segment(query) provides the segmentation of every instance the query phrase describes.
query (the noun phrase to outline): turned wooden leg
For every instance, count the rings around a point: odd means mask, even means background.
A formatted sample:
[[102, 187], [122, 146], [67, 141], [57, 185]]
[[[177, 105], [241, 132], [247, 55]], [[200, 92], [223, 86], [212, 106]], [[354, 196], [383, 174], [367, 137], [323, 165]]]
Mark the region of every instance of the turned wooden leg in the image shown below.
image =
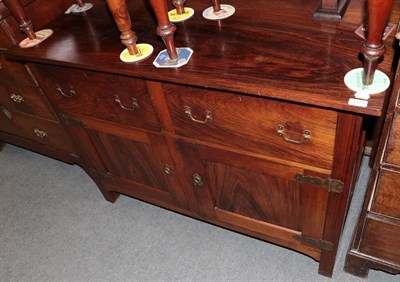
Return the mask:
[[368, 16], [367, 39], [361, 48], [361, 52], [364, 56], [364, 60], [363, 64], [364, 68], [363, 81], [364, 85], [368, 85], [372, 84], [374, 76], [378, 63], [378, 59], [386, 53], [386, 49], [382, 39], [383, 35], [391, 10], [393, 4], [393, 0], [368, 0]]
[[169, 20], [167, 12], [167, 4], [166, 0], [150, 0], [150, 3], [154, 11], [157, 18], [158, 24], [157, 31], [157, 35], [161, 36], [166, 46], [169, 57], [172, 61], [178, 57], [175, 44], [174, 38], [174, 34], [176, 30], [176, 26], [172, 24]]
[[221, 8], [220, 0], [212, 0], [212, 4], [213, 6], [214, 12], [218, 12], [222, 9]]
[[132, 26], [126, 3], [126, 0], [105, 0], [121, 33], [121, 36], [120, 36], [122, 44], [127, 47], [128, 51], [130, 55], [134, 55], [138, 53], [138, 50], [136, 46], [137, 38], [136, 34], [131, 30]]
[[185, 0], [172, 0], [172, 3], [174, 7], [175, 7], [178, 14], [180, 15], [184, 13], [184, 6]]
[[21, 31], [22, 31], [27, 35], [30, 40], [36, 39], [36, 34], [35, 34], [31, 20], [29, 19], [28, 18], [19, 0], [5, 0], [3, 1], [19, 24]]
[[79, 7], [83, 7], [84, 5], [83, 1], [81, 0], [76, 0], [77, 4]]

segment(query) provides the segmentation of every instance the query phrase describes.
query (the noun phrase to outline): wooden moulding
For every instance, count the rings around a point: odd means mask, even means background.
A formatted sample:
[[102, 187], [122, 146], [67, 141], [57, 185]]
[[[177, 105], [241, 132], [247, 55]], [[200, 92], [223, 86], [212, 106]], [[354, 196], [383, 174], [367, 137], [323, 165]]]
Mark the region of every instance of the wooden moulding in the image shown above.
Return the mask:
[[313, 13], [314, 18], [318, 18], [322, 19], [331, 20], [341, 21], [345, 13], [347, 8], [350, 1], [351, 0], [321, 0], [321, 4], [319, 8], [316, 10], [314, 14]]

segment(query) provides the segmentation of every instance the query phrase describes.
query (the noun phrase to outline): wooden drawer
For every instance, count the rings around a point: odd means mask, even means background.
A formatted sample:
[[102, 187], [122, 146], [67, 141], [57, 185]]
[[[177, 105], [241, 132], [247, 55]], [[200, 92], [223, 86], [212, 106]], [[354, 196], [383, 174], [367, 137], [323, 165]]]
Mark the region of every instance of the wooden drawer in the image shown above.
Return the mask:
[[388, 142], [387, 147], [385, 158], [385, 161], [388, 163], [400, 166], [400, 113], [399, 115], [400, 110], [399, 107], [395, 113]]
[[[268, 99], [194, 88], [165, 84], [163, 87], [176, 133], [180, 135], [250, 151], [276, 158], [308, 164], [318, 167], [328, 169], [332, 168], [333, 155], [337, 120], [337, 112], [315, 108]], [[302, 143], [307, 137], [311, 139], [307, 142]]]
[[400, 172], [393, 171], [389, 170], [381, 170], [376, 189], [374, 200], [372, 207], [372, 211], [382, 214], [400, 219]]
[[72, 145], [63, 128], [59, 123], [42, 119], [12, 111], [0, 106], [0, 130], [46, 145], [50, 146], [54, 148], [58, 148], [66, 152], [74, 152]]
[[0, 54], [0, 79], [7, 80], [13, 80], [34, 86], [36, 86], [37, 85], [29, 72], [27, 68], [24, 64], [20, 63], [13, 62], [6, 60], [2, 54]]
[[360, 246], [360, 252], [373, 257], [379, 258], [381, 260], [400, 266], [400, 258], [399, 254], [400, 246], [400, 226], [393, 223], [388, 223], [375, 220], [371, 219], [368, 219], [366, 224], [364, 236]]
[[139, 128], [156, 131], [161, 130], [156, 113], [153, 107], [152, 101], [147, 88], [146, 81], [127, 77], [74, 69], [68, 69], [60, 67], [42, 65], [38, 67], [41, 74], [39, 81], [53, 103], [61, 112], [74, 113]]
[[43, 94], [39, 88], [16, 83], [12, 81], [1, 81], [0, 86], [0, 105], [10, 110], [19, 111], [32, 115], [51, 120], [56, 120], [55, 115]]

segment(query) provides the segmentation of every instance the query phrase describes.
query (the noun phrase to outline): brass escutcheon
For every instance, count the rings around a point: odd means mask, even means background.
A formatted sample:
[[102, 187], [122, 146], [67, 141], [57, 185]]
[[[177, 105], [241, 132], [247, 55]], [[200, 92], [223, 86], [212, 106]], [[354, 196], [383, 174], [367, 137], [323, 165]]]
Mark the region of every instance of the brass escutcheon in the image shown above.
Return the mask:
[[301, 140], [297, 140], [291, 139], [285, 135], [285, 129], [283, 125], [278, 125], [277, 128], [277, 132], [278, 136], [282, 137], [285, 141], [294, 144], [302, 144], [310, 141], [311, 137], [311, 131], [307, 129], [303, 131], [303, 137]]
[[192, 179], [194, 187], [195, 186], [199, 187], [204, 185], [202, 178], [198, 173], [194, 173]]
[[173, 175], [173, 171], [172, 170], [168, 164], [165, 164], [164, 167], [164, 171], [167, 175], [171, 176]]

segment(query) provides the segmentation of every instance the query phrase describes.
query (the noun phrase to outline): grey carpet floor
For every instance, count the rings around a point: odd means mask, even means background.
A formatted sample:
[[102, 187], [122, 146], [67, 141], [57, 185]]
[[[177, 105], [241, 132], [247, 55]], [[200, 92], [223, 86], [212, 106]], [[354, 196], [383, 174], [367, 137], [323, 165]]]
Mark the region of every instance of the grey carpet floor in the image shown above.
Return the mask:
[[[92, 180], [83, 171], [80, 167], [66, 164], [8, 144], [0, 154], [0, 281], [273, 281], [366, 281], [343, 272], [344, 259], [361, 205], [361, 200], [370, 171], [367, 165], [368, 158], [364, 158], [362, 170], [342, 239], [332, 280], [318, 275], [318, 263], [306, 256], [299, 253], [211, 225], [123, 196], [114, 205], [106, 202]], [[400, 281], [400, 276], [371, 270], [367, 281]]]

